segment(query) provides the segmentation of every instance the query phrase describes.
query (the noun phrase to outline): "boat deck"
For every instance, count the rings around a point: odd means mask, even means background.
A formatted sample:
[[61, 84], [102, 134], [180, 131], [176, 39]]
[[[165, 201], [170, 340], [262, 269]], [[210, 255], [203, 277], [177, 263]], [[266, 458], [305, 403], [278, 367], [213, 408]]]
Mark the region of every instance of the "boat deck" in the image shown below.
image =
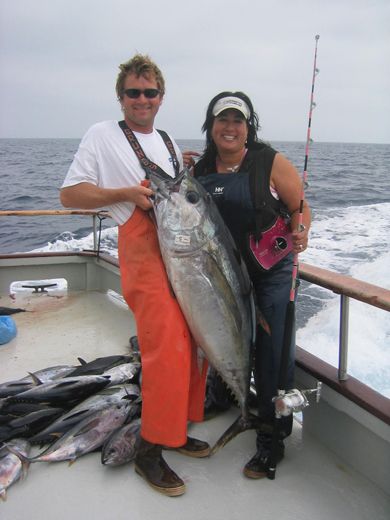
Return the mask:
[[[354, 470], [344, 465], [335, 455], [302, 429], [295, 420], [293, 435], [286, 442], [286, 457], [278, 466], [275, 480], [249, 480], [242, 475], [242, 466], [254, 453], [255, 435], [253, 430], [242, 434], [209, 459], [192, 459], [174, 452], [165, 452], [165, 458], [187, 484], [187, 494], [176, 498], [165, 497], [154, 491], [135, 473], [132, 464], [111, 468], [101, 465], [99, 453], [88, 454], [69, 466], [66, 462], [32, 464], [25, 480], [14, 484], [8, 491], [8, 500], [0, 505], [0, 519], [5, 520], [23, 520], [28, 517], [60, 520], [71, 518], [75, 520], [84, 518], [126, 520], [160, 520], [164, 519], [197, 520], [285, 519], [318, 520], [333, 518], [347, 520], [387, 520], [390, 516], [390, 497]], [[18, 329], [18, 336], [6, 345], [0, 346], [0, 382], [25, 376], [27, 372], [62, 363], [77, 364], [77, 356], [89, 361], [98, 356], [128, 353], [129, 337], [135, 334], [135, 326], [127, 307], [120, 300], [96, 291], [68, 293], [54, 290], [46, 293], [18, 293], [13, 301], [7, 294], [0, 297], [0, 306], [25, 308], [32, 311], [13, 315]], [[213, 443], [239, 413], [233, 409], [209, 421], [188, 426], [190, 434]]]

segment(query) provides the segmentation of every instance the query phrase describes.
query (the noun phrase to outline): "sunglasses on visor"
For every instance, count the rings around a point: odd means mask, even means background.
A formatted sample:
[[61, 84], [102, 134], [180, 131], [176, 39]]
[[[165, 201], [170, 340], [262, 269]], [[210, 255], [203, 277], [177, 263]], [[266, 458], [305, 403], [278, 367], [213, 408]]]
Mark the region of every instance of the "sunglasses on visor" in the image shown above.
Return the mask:
[[152, 88], [147, 88], [143, 90], [134, 88], [130, 88], [123, 91], [123, 93], [128, 97], [132, 99], [134, 99], [139, 98], [142, 93], [145, 97], [150, 99], [155, 98], [159, 95], [160, 91], [158, 89]]

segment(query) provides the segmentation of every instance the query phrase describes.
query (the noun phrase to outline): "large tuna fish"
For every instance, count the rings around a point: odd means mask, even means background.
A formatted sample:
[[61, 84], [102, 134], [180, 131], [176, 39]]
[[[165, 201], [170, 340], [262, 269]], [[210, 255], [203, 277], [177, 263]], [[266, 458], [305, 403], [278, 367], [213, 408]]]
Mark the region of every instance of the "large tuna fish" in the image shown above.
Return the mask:
[[121, 402], [124, 398], [132, 402], [137, 400], [137, 404], [133, 404], [135, 413], [139, 407], [139, 399], [140, 391], [138, 385], [128, 384], [122, 384], [124, 385], [107, 387], [84, 400], [71, 409], [38, 433], [29, 439], [31, 443], [36, 443], [51, 442], [53, 438], [57, 438], [69, 430], [78, 423], [97, 412], [103, 410]]
[[13, 438], [18, 437], [22, 438], [29, 437], [41, 430], [54, 421], [65, 412], [62, 408], [44, 407], [41, 410], [37, 410], [20, 417], [14, 417], [6, 424], [0, 427], [0, 441], [7, 441]]
[[5, 501], [7, 497], [7, 490], [12, 484], [25, 477], [27, 469], [23, 467], [19, 456], [27, 457], [30, 450], [30, 444], [25, 439], [15, 439], [10, 441], [9, 445], [13, 451], [12, 453], [6, 446], [0, 448], [0, 499]]
[[57, 366], [49, 367], [29, 374], [29, 375], [17, 380], [10, 381], [0, 384], [0, 398], [12, 396], [30, 389], [37, 385], [63, 377], [76, 369], [76, 367], [68, 365], [59, 365]]
[[240, 431], [252, 426], [248, 424], [247, 401], [249, 387], [251, 346], [254, 341], [255, 317], [251, 283], [245, 266], [231, 236], [210, 196], [186, 169], [175, 179], [162, 178], [153, 172], [150, 173], [151, 187], [155, 193], [153, 200], [158, 235], [161, 251], [168, 277], [195, 341], [204, 352], [210, 363], [219, 373], [238, 401], [242, 415], [238, 424], [215, 445], [213, 453]]
[[82, 456], [93, 451], [101, 446], [112, 432], [124, 424], [127, 418], [131, 405], [130, 401], [123, 401], [102, 410], [96, 411], [88, 417], [78, 423], [40, 454], [32, 458], [19, 454], [10, 446], [8, 446], [9, 451], [20, 457], [25, 467], [34, 462], [55, 462], [67, 460], [73, 461]]
[[117, 429], [110, 435], [102, 446], [101, 459], [102, 464], [110, 466], [118, 466], [133, 461], [136, 455], [140, 440], [141, 419], [137, 418], [129, 423]]
[[57, 380], [46, 382], [13, 396], [8, 397], [0, 400], [0, 410], [10, 404], [15, 403], [27, 402], [34, 403], [48, 403], [55, 405], [67, 403], [68, 404], [75, 400], [80, 401], [90, 395], [107, 386], [110, 381], [110, 376], [90, 375], [61, 378]]
[[75, 367], [74, 371], [69, 374], [68, 377], [74, 377], [84, 375], [96, 375], [101, 374], [107, 370], [124, 363], [129, 363], [133, 360], [130, 356], [120, 355], [111, 355], [113, 356], [108, 356], [97, 358], [90, 362], [86, 362], [83, 358], [79, 357], [78, 359], [81, 365], [79, 367]]

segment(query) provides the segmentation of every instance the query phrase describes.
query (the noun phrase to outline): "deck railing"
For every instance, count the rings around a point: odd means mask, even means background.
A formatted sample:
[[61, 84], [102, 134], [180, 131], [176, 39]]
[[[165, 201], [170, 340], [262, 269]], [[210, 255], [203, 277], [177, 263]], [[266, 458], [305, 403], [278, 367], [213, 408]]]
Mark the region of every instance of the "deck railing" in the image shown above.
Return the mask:
[[[348, 337], [349, 315], [349, 303], [351, 298], [384, 310], [390, 311], [390, 290], [358, 280], [351, 277], [320, 268], [304, 263], [300, 263], [300, 275], [301, 279], [313, 284], [320, 286], [340, 295], [339, 347], [338, 376], [339, 381], [345, 381], [348, 377]], [[81, 215], [92, 217], [93, 241], [93, 248], [96, 252], [98, 248], [98, 231], [97, 220], [102, 218], [111, 217], [107, 211], [84, 210], [39, 210], [3, 211], [0, 212], [0, 217], [13, 216], [48, 216]]]
[[351, 298], [384, 310], [390, 311], [390, 290], [352, 278], [352, 277], [340, 274], [304, 263], [300, 263], [300, 277], [306, 281], [330, 290], [336, 294], [340, 295], [339, 347], [338, 377], [341, 382], [347, 379], [348, 341], [349, 309], [349, 303]]
[[0, 217], [13, 216], [27, 216], [31, 217], [42, 216], [62, 216], [71, 215], [88, 216], [92, 217], [93, 241], [93, 249], [96, 251], [98, 247], [98, 228], [97, 221], [98, 219], [110, 217], [109, 211], [103, 210], [98, 211], [94, 210], [75, 210], [11, 210], [10, 211], [4, 210], [0, 211]]

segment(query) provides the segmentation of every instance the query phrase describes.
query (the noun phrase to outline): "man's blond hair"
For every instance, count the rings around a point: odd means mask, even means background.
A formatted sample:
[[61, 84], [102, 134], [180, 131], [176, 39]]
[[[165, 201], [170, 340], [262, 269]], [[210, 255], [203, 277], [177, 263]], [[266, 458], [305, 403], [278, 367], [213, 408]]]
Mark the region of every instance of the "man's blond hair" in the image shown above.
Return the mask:
[[133, 74], [138, 78], [142, 76], [148, 80], [155, 79], [159, 90], [161, 98], [165, 93], [165, 82], [162, 73], [158, 67], [151, 59], [148, 55], [135, 54], [135, 56], [125, 63], [119, 65], [120, 72], [119, 72], [116, 83], [116, 92], [118, 100], [123, 99], [124, 83], [127, 75]]

